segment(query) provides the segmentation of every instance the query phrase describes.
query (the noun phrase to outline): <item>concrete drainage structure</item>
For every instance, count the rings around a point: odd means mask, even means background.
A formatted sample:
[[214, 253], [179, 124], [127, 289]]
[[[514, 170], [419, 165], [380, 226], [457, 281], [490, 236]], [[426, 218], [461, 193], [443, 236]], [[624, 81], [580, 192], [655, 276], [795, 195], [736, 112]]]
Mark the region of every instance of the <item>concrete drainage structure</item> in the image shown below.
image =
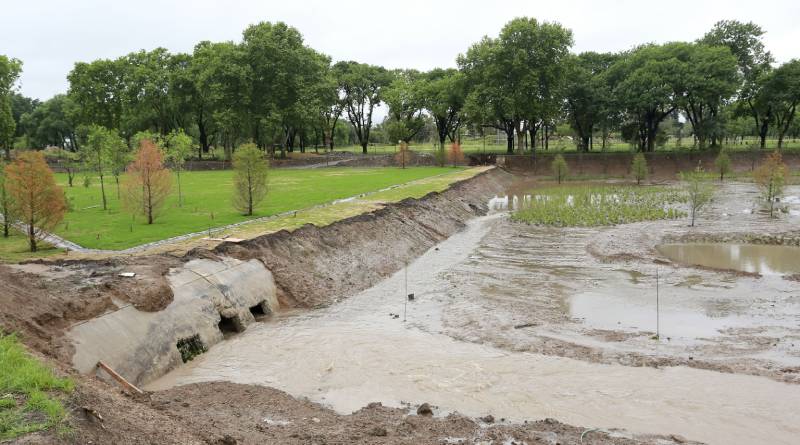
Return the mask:
[[275, 283], [271, 272], [258, 260], [241, 261], [231, 258], [222, 258], [221, 260], [195, 259], [170, 272], [167, 278], [175, 298], [164, 310], [157, 312], [143, 312], [129, 305], [72, 327], [68, 334], [75, 346], [73, 361], [75, 368], [82, 373], [92, 372], [98, 361], [102, 360], [133, 383], [139, 384], [161, 375], [183, 363], [224, 338], [246, 329], [249, 324], [274, 312], [278, 307]]

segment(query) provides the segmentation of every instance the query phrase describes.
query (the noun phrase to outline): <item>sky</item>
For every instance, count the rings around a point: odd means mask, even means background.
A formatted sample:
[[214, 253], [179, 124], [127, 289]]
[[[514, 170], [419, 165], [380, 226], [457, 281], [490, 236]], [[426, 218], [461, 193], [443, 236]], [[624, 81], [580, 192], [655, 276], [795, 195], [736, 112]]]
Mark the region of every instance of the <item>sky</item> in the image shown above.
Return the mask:
[[190, 52], [198, 41], [239, 41], [244, 27], [262, 21], [283, 21], [300, 30], [309, 46], [338, 60], [353, 60], [395, 68], [426, 69], [455, 66], [456, 56], [485, 35], [496, 36], [504, 24], [515, 17], [528, 16], [541, 20], [558, 22], [573, 31], [575, 43], [573, 51], [620, 51], [642, 43], [697, 39], [721, 19], [752, 21], [766, 29], [765, 44], [780, 63], [800, 56], [800, 0], [727, 1], [673, 0], [660, 2], [624, 0], [558, 0], [554, 1], [522, 0], [403, 0], [385, 1], [339, 0], [335, 1], [271, 0], [142, 0], [132, 1], [114, 0], [6, 0], [0, 8], [0, 53], [24, 61], [20, 89], [23, 94], [43, 100], [68, 89], [66, 76], [76, 62], [118, 57], [137, 50], [164, 47], [174, 52]]

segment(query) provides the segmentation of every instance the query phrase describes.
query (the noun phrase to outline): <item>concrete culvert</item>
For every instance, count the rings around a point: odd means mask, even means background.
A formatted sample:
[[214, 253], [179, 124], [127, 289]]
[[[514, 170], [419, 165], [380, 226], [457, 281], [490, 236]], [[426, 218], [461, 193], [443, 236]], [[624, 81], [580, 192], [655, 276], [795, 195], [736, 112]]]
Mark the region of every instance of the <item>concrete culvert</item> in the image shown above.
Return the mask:
[[227, 336], [244, 331], [244, 326], [238, 316], [239, 315], [230, 316], [226, 316], [220, 313], [220, 321], [218, 325], [219, 330], [222, 332], [223, 336]]
[[271, 311], [265, 300], [249, 308], [250, 312], [256, 320], [258, 320], [271, 315]]

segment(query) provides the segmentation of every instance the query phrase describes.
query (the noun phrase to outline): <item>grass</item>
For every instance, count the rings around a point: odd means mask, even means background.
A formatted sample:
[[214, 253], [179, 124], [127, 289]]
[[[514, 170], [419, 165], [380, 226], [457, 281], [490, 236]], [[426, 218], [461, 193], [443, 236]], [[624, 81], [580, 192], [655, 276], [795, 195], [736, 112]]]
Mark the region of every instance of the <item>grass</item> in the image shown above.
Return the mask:
[[0, 233], [0, 261], [11, 262], [18, 262], [26, 260], [48, 256], [62, 252], [62, 250], [54, 248], [46, 243], [42, 242], [38, 242], [38, 251], [34, 253], [30, 252], [28, 241], [27, 237], [13, 229], [10, 234], [9, 238], [2, 238]]
[[147, 225], [143, 217], [126, 212], [117, 196], [113, 178], [106, 178], [106, 191], [109, 202], [109, 210], [102, 210], [99, 180], [93, 177], [89, 188], [83, 187], [82, 178], [76, 178], [74, 187], [66, 187], [66, 175], [57, 174], [57, 180], [65, 189], [71, 208], [64, 220], [53, 232], [86, 248], [119, 250], [146, 243], [280, 213], [300, 209], [367, 192], [379, 190], [390, 186], [443, 174], [452, 174], [462, 169], [430, 167], [404, 168], [365, 168], [275, 169], [270, 172], [268, 196], [251, 217], [241, 215], [231, 205], [233, 172], [227, 171], [183, 172], [181, 181], [184, 198], [183, 206], [179, 207], [175, 186], [162, 212], [153, 225]]
[[530, 195], [530, 199], [523, 200], [522, 208], [512, 215], [513, 220], [539, 225], [563, 227], [584, 227], [612, 225], [659, 219], [676, 219], [686, 214], [669, 205], [684, 201], [683, 196], [676, 189], [652, 186], [564, 185], [538, 189]]
[[55, 427], [63, 430], [66, 411], [59, 397], [69, 393], [73, 390], [73, 383], [69, 380], [56, 377], [51, 370], [28, 355], [14, 335], [0, 336], [0, 440], [12, 439], [31, 432], [46, 430]]

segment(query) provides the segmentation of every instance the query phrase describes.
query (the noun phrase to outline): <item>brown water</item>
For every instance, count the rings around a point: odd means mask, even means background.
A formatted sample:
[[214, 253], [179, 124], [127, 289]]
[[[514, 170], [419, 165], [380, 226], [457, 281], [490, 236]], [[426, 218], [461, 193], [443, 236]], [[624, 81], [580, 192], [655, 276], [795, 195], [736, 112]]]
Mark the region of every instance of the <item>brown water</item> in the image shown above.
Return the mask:
[[659, 252], [672, 260], [685, 265], [695, 265], [719, 269], [734, 270], [765, 275], [784, 275], [800, 273], [800, 247], [772, 245], [738, 244], [708, 244], [693, 243], [689, 244], [665, 244], [657, 246]]
[[469, 260], [476, 246], [503, 214], [474, 220], [463, 233], [457, 234], [424, 255], [408, 267], [409, 292], [415, 292], [417, 299], [405, 307], [404, 270], [374, 287], [327, 309], [283, 317], [252, 327], [239, 336], [211, 348], [209, 352], [147, 386], [156, 390], [189, 383], [218, 380], [268, 385], [330, 406], [346, 414], [376, 400], [397, 407], [404, 401], [415, 403], [428, 402], [441, 407], [442, 412], [456, 411], [473, 417], [489, 413], [515, 421], [552, 417], [568, 423], [587, 427], [624, 428], [637, 433], [678, 433], [695, 440], [724, 444], [794, 444], [800, 436], [800, 414], [796, 409], [800, 394], [800, 385], [790, 385], [763, 378], [678, 367], [662, 369], [605, 365], [558, 357], [503, 350], [476, 343], [458, 341], [441, 333], [441, 309], [449, 300], [458, 299], [442, 276], [452, 272], [451, 266]]

